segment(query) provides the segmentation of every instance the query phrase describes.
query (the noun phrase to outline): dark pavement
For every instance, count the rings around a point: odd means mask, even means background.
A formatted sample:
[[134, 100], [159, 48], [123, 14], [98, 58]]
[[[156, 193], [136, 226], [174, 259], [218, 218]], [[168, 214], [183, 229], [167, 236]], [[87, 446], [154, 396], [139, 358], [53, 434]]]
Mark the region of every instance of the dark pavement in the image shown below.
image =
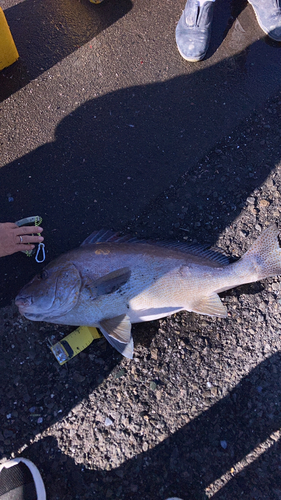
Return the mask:
[[[77, 246], [93, 231], [102, 227], [141, 234], [146, 219], [154, 222], [146, 226], [146, 236], [167, 239], [173, 237], [171, 229], [182, 208], [177, 200], [182, 196], [191, 205], [188, 239], [215, 244], [224, 229], [230, 227], [255, 190], [260, 189], [281, 159], [280, 143], [281, 129], [277, 132], [281, 82], [280, 44], [270, 41], [258, 28], [252, 8], [245, 2], [217, 1], [210, 49], [204, 62], [194, 64], [184, 61], [176, 49], [174, 31], [185, 2], [170, 0], [153, 2], [149, 0], [106, 0], [99, 6], [85, 0], [75, 1], [4, 0], [2, 4], [20, 55], [20, 61], [0, 73], [0, 204], [1, 222], [13, 221], [32, 215], [42, 215], [48, 262], [61, 253]], [[66, 498], [91, 498], [92, 480], [95, 484], [98, 499], [104, 499], [106, 488], [102, 482], [115, 485], [128, 474], [139, 486], [138, 495], [151, 499], [157, 490], [163, 460], [166, 488], [159, 489], [159, 498], [172, 493], [187, 498], [205, 498], [204, 490], [280, 426], [280, 416], [272, 417], [274, 393], [264, 395], [264, 405], [268, 410], [248, 441], [256, 415], [256, 394], [251, 395], [249, 411], [245, 417], [244, 408], [250, 402], [243, 397], [250, 383], [258, 378], [267, 378], [277, 395], [280, 391], [279, 368], [274, 371], [272, 365], [279, 366], [279, 356], [273, 353], [272, 360], [256, 365], [247, 379], [243, 371], [236, 389], [171, 436], [142, 454], [134, 457], [112, 471], [96, 471], [93, 478], [86, 470], [84, 483], [80, 482], [80, 468], [65, 454], [65, 476], [61, 463], [60, 476], [66, 479], [61, 486]], [[0, 307], [10, 304], [18, 291], [42, 267], [24, 255], [15, 255], [0, 260]], [[237, 453], [226, 464], [223, 454], [213, 464], [213, 443], [207, 432], [215, 420], [218, 429], [233, 427], [232, 441], [240, 436]], [[61, 452], [55, 444], [45, 444], [41, 441], [30, 447], [28, 456], [35, 461], [39, 455], [43, 471], [46, 450], [55, 450], [50, 455], [51, 473], [44, 471], [54, 500], [57, 485], [52, 483]], [[222, 488], [213, 498], [232, 500], [234, 491], [247, 491], [247, 473], [259, 475], [260, 459]], [[47, 381], [51, 369], [57, 374], [49, 359], [38, 368], [38, 387]], [[78, 400], [86, 399], [99, 382], [94, 372], [90, 381], [86, 381]], [[138, 463], [152, 463], [152, 483], [146, 482], [147, 474]], [[65, 392], [62, 372], [58, 372], [58, 399]], [[119, 360], [105, 361], [107, 376]], [[274, 456], [273, 461], [274, 477], [278, 478], [280, 464]], [[202, 222], [206, 214], [212, 221], [208, 232]], [[76, 398], [66, 402], [65, 415], [74, 406]], [[194, 491], [185, 492], [186, 480], [194, 484]], [[185, 456], [185, 448], [194, 443], [193, 454]], [[23, 427], [18, 447], [27, 440]], [[202, 480], [200, 467], [207, 468], [208, 475]], [[24, 382], [35, 379], [28, 369]], [[53, 391], [54, 374], [48, 387], [49, 393]], [[268, 219], [275, 220], [275, 214], [268, 209]], [[193, 442], [194, 434], [203, 436], [201, 441]], [[261, 498], [249, 492], [248, 499]], [[178, 455], [170, 457], [173, 449], [178, 449]], [[262, 481], [271, 483], [264, 472]], [[134, 492], [125, 499], [138, 498]], [[274, 450], [279, 453], [281, 445], [277, 443]], [[266, 101], [270, 98], [273, 104], [267, 108]], [[180, 468], [181, 478], [173, 477]], [[42, 390], [36, 386], [33, 394]], [[17, 450], [8, 443], [8, 449]]]
[[[244, 3], [217, 2], [210, 50], [205, 62], [193, 64], [185, 62], [178, 53], [174, 39], [174, 31], [182, 6], [180, 2], [106, 1], [97, 7], [85, 1], [79, 2], [62, 1], [45, 3], [28, 0], [21, 3], [4, 1], [5, 13], [21, 57], [19, 61], [0, 74], [1, 116], [1, 155], [0, 188], [1, 220], [12, 221], [34, 214], [43, 216], [48, 260], [62, 252], [77, 245], [96, 228], [107, 227], [124, 230], [133, 217], [137, 217], [151, 201], [191, 168], [221, 139], [228, 136], [254, 109], [262, 107], [266, 99], [278, 91], [281, 73], [279, 44], [264, 37], [257, 24], [251, 7]], [[33, 261], [16, 256], [9, 259], [9, 277], [1, 285], [1, 305], [9, 302], [36, 268]], [[2, 273], [6, 268], [5, 258], [1, 263]]]

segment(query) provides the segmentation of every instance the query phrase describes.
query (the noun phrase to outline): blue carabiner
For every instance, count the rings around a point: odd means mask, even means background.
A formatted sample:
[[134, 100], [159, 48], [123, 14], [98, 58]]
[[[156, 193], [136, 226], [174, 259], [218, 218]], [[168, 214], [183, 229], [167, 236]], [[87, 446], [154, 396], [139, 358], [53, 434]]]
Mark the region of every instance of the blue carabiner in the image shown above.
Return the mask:
[[[44, 262], [45, 258], [45, 246], [42, 242], [38, 244], [37, 252], [36, 253], [35, 259], [37, 263], [41, 263]], [[40, 260], [39, 261], [38, 256], [40, 252], [41, 249], [42, 253], [42, 259]]]

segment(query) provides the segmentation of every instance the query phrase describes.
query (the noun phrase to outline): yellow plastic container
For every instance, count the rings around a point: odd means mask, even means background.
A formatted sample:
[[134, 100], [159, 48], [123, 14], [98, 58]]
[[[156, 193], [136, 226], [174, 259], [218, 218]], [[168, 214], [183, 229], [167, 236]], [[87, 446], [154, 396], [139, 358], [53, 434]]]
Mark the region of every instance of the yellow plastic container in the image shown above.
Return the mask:
[[0, 71], [14, 63], [19, 57], [19, 55], [16, 47], [11, 33], [3, 11], [0, 6]]

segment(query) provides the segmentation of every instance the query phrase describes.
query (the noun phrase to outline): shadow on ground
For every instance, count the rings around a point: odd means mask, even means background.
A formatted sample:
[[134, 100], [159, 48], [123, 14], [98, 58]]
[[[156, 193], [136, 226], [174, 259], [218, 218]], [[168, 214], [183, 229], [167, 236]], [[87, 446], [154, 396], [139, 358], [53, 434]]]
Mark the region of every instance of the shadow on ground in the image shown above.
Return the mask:
[[[94, 230], [101, 227], [126, 230], [149, 203], [195, 165], [226, 132], [231, 129], [234, 116], [243, 118], [256, 101], [276, 86], [276, 79], [281, 71], [273, 68], [274, 79], [268, 74], [268, 80], [258, 76], [258, 67], [249, 66], [247, 51], [194, 74], [181, 76], [165, 82], [119, 90], [87, 102], [60, 122], [57, 128], [54, 142], [46, 144], [0, 169], [0, 208], [2, 221], [15, 221], [27, 216], [38, 214], [43, 217], [48, 261], [66, 250], [76, 247]], [[185, 191], [197, 211], [201, 209], [208, 213], [217, 207], [217, 225], [212, 228], [212, 235], [200, 242], [213, 244], [222, 230], [234, 220], [251, 192], [263, 183], [280, 158], [280, 149], [259, 148], [258, 152], [249, 146], [250, 164], [246, 153], [236, 166], [232, 163], [222, 169], [222, 162], [206, 175], [191, 176], [178, 194], [183, 197]], [[41, 266], [35, 265], [34, 260], [16, 255], [1, 259], [0, 270], [4, 278], [0, 285], [1, 307], [13, 299], [18, 291]], [[267, 46], [259, 40], [256, 44], [262, 59], [267, 52]], [[201, 196], [201, 186], [211, 182], [208, 196]], [[218, 204], [219, 194], [227, 198], [227, 204], [223, 207]], [[241, 75], [241, 63], [245, 71]], [[195, 239], [195, 231], [189, 235]], [[172, 219], [178, 216], [171, 212]]]
[[[43, 472], [49, 498], [62, 500], [77, 498], [101, 500], [105, 498], [125, 498], [131, 500], [136, 498], [161, 500], [169, 496], [179, 495], [184, 500], [206, 499], [205, 489], [233, 467], [281, 426], [281, 390], [280, 353], [273, 355], [255, 368], [224, 398], [153, 449], [139, 455], [128, 461], [118, 468], [109, 472], [84, 470], [71, 459], [62, 455], [53, 438], [48, 438], [37, 443], [27, 450], [26, 456], [35, 461]], [[271, 500], [280, 498], [281, 487], [280, 462], [280, 442], [273, 442], [272, 446], [260, 457], [238, 474], [211, 498], [218, 500], [236, 498], [251, 500], [263, 499], [263, 489], [270, 481]], [[227, 448], [223, 449], [219, 441], [227, 442]], [[256, 476], [256, 488], [252, 487]]]
[[[193, 165], [200, 159], [210, 143], [210, 135], [221, 139], [222, 129], [229, 130], [238, 107], [246, 106], [264, 92], [263, 85], [251, 88], [250, 84], [256, 73], [248, 71], [247, 52], [191, 75], [179, 77], [166, 82], [120, 90], [88, 102], [62, 121], [56, 131], [55, 142], [45, 145], [0, 169], [0, 207], [2, 220], [16, 220], [25, 216], [36, 214], [43, 216], [48, 254], [47, 260], [77, 245], [93, 230], [100, 227], [127, 229], [129, 222], [133, 230], [136, 218], [154, 198], [189, 170], [189, 162]], [[101, 499], [122, 496], [128, 500], [137, 496], [145, 500], [176, 494], [186, 499], [204, 498], [204, 489], [280, 427], [280, 355], [274, 355], [256, 368], [225, 398], [155, 448], [128, 461], [116, 470], [109, 472], [83, 471], [58, 451], [55, 444], [46, 440], [35, 444], [25, 453], [41, 467], [51, 499], [94, 498]], [[280, 159], [280, 149], [274, 148], [269, 156], [266, 147], [263, 153], [258, 150], [252, 164], [248, 165], [247, 158], [236, 166], [230, 165], [231, 189], [226, 189], [226, 178], [217, 165], [204, 181], [201, 175], [195, 176], [182, 188], [188, 192], [191, 203], [202, 193], [202, 185], [211, 179], [216, 192], [227, 198], [227, 208], [217, 212], [217, 219], [208, 232], [209, 244], [214, 243], [223, 229], [235, 219], [250, 193], [262, 184]], [[32, 352], [31, 369], [15, 382], [29, 388], [28, 379], [38, 406], [45, 396], [44, 387], [53, 387], [55, 404], [51, 409], [57, 421], [68, 413], [75, 404], [87, 397], [118, 363], [119, 355], [105, 356], [104, 369], [97, 373], [86, 373], [88, 364], [77, 372], [74, 363], [68, 371], [60, 371], [54, 385], [54, 373], [49, 374], [49, 365], [36, 362], [36, 354], [42, 347], [34, 337], [27, 349]], [[1, 260], [1, 305], [10, 301], [40, 266], [24, 256], [13, 256]], [[19, 430], [19, 442], [8, 444], [12, 452], [38, 433], [38, 427], [27, 418], [25, 427]], [[225, 491], [233, 485], [245, 492], [245, 498], [263, 498], [247, 491], [247, 470], [225, 486]], [[271, 467], [272, 488], [279, 489], [280, 463], [273, 457]], [[259, 474], [259, 490], [267, 477], [259, 472], [263, 467], [263, 457], [247, 469], [252, 474]], [[211, 188], [209, 196], [202, 200], [200, 210], [207, 212], [218, 205]], [[244, 80], [247, 96], [240, 93], [241, 73], [235, 69], [242, 64], [245, 69]], [[208, 86], [208, 93], [203, 93], [206, 80], [224, 82], [217, 86]], [[2, 362], [11, 364], [17, 353], [11, 351]], [[11, 403], [20, 390], [13, 387], [8, 391]], [[224, 451], [216, 438], [219, 434], [228, 445]], [[197, 237], [196, 227], [190, 233], [191, 239]], [[236, 498], [235, 490], [223, 498]], [[264, 388], [260, 394], [256, 389], [257, 383]], [[9, 383], [3, 375], [3, 387]], [[60, 404], [64, 404], [63, 413], [59, 412]], [[265, 44], [256, 44], [263, 51]], [[31, 400], [26, 393], [26, 405]], [[65, 391], [66, 378], [68, 386], [67, 395]], [[199, 472], [205, 468], [204, 478]], [[170, 220], [176, 215], [171, 211]], [[40, 336], [40, 324], [36, 327]], [[45, 426], [54, 423], [51, 419]]]
[[6, 10], [5, 14], [20, 56], [19, 60], [13, 65], [0, 73], [0, 99], [4, 100], [13, 93], [21, 88], [89, 41], [129, 12], [132, 7], [132, 0], [106, 0], [101, 4], [95, 5], [86, 0], [62, 0], [58, 2], [42, 2], [38, 0], [26, 0]]

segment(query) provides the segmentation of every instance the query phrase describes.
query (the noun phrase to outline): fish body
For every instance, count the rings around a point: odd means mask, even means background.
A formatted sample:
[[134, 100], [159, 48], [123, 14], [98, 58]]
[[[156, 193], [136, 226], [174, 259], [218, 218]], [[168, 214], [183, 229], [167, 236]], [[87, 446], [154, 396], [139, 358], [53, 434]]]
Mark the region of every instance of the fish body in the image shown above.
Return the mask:
[[279, 244], [279, 229], [275, 226], [271, 226], [259, 237], [250, 249], [239, 261], [229, 264], [225, 256], [202, 248], [179, 244], [139, 242], [124, 238], [119, 238], [109, 232], [93, 233], [79, 248], [62, 255], [52, 262], [37, 276], [21, 290], [16, 299], [21, 314], [31, 320], [78, 326], [83, 325], [99, 327], [110, 343], [126, 357], [133, 358], [133, 341], [131, 333], [131, 324], [165, 317], [182, 310], [190, 311], [211, 316], [224, 317], [227, 312], [218, 295], [222, 291], [271, 276], [281, 274], [281, 250]]

